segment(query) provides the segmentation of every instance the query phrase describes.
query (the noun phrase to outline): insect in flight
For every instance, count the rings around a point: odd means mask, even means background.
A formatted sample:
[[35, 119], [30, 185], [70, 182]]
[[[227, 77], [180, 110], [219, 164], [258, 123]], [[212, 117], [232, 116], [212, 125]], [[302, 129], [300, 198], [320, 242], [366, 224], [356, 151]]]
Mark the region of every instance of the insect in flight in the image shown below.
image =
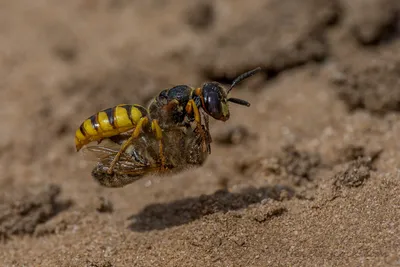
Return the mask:
[[[227, 91], [219, 82], [207, 82], [198, 88], [193, 88], [186, 85], [180, 85], [161, 91], [152, 101], [147, 109], [139, 105], [122, 104], [101, 111], [85, 120], [75, 132], [75, 145], [77, 151], [94, 140], [98, 142], [96, 146], [87, 147], [86, 152], [92, 152], [97, 155], [98, 165], [93, 169], [92, 174], [96, 179], [110, 180], [115, 179], [136, 180], [146, 174], [153, 173], [163, 173], [192, 163], [189, 155], [196, 155], [200, 160], [194, 161], [194, 165], [201, 165], [211, 150], [210, 145], [211, 139], [208, 127], [209, 115], [217, 120], [226, 121], [230, 116], [228, 102], [246, 106], [251, 106], [248, 102], [241, 99], [228, 97], [230, 92], [238, 83], [260, 71], [260, 67], [236, 77]], [[109, 146], [100, 145], [104, 141], [110, 141], [114, 144]], [[174, 163], [179, 156], [188, 162]], [[107, 181], [102, 184], [107, 186]]]

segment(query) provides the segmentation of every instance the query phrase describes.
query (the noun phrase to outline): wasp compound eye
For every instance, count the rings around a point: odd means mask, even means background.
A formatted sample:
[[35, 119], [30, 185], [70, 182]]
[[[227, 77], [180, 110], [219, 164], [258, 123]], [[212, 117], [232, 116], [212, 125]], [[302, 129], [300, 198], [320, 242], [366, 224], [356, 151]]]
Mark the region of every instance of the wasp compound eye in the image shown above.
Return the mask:
[[215, 117], [219, 117], [221, 112], [221, 108], [219, 96], [217, 92], [211, 91], [210, 92], [204, 93], [204, 97], [205, 107], [207, 111], [211, 116]]
[[207, 113], [214, 118], [218, 120], [225, 120], [229, 118], [229, 113], [227, 103], [226, 94], [223, 88], [219, 84], [215, 83], [205, 83], [202, 89], [204, 102], [204, 108]]

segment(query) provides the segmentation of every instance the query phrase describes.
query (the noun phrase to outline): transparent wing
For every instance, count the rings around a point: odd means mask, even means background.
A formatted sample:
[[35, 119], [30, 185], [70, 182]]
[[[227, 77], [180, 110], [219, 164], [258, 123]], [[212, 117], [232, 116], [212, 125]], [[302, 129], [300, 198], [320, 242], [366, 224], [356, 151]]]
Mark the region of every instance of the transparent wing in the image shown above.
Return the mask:
[[[201, 165], [207, 157], [208, 152], [203, 153], [202, 146], [204, 141], [209, 145], [210, 141], [208, 140], [203, 140], [201, 135], [195, 132], [190, 126], [183, 131], [182, 128], [171, 128], [164, 131], [164, 136], [163, 141], [164, 149], [165, 167], [170, 171], [176, 171], [194, 165]], [[118, 176], [128, 176], [123, 179], [133, 180], [140, 176], [151, 173], [156, 174], [160, 174], [161, 166], [161, 159], [159, 153], [159, 143], [152, 134], [143, 136], [135, 142], [134, 146], [128, 148], [121, 156], [114, 167], [113, 172]], [[121, 144], [109, 139], [103, 139], [100, 143], [87, 146], [81, 149], [85, 159], [96, 163], [96, 175], [105, 179], [111, 179], [107, 174], [110, 164], [121, 148]], [[208, 127], [203, 125], [206, 134], [209, 134]]]
[[88, 145], [81, 150], [84, 158], [89, 161], [93, 161], [95, 162], [103, 160], [117, 154], [119, 150], [120, 146], [110, 140], [104, 139], [106, 140], [101, 141], [101, 143], [94, 145]]
[[[101, 163], [103, 169], [108, 169], [112, 161], [121, 148], [121, 146], [111, 141], [106, 139], [99, 144], [86, 146], [82, 150], [85, 159], [94, 162]], [[139, 160], [131, 155], [126, 153], [122, 153], [121, 157], [117, 162], [114, 168], [114, 173], [125, 174], [139, 174], [150, 167], [147, 163], [142, 160]]]

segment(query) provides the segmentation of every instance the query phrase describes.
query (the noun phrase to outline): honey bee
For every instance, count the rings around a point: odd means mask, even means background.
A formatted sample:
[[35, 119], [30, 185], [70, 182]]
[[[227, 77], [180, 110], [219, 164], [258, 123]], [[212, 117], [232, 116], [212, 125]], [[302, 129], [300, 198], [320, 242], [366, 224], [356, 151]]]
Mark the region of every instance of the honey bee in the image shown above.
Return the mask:
[[[161, 91], [151, 102], [147, 109], [139, 105], [122, 104], [101, 111], [87, 118], [75, 132], [75, 144], [77, 152], [84, 146], [94, 141], [98, 142], [97, 148], [93, 147], [88, 149], [103, 155], [99, 159], [101, 163], [101, 172], [105, 171], [109, 177], [113, 177], [113, 173], [117, 164], [119, 174], [128, 173], [132, 176], [135, 168], [138, 173], [137, 177], [147, 173], [164, 172], [175, 166], [170, 164], [175, 152], [171, 154], [168, 150], [183, 149], [179, 153], [185, 154], [184, 148], [197, 154], [211, 153], [211, 139], [208, 125], [210, 116], [216, 120], [227, 121], [230, 116], [228, 101], [234, 103], [245, 106], [251, 106], [248, 102], [241, 99], [228, 97], [230, 92], [238, 83], [260, 71], [260, 67], [236, 77], [227, 91], [219, 82], [206, 82], [201, 87], [195, 88], [185, 85], [180, 85]], [[123, 137], [123, 142], [116, 143], [119, 147], [110, 148], [99, 146], [104, 139], [112, 140]], [[159, 163], [145, 164], [140, 168], [140, 160], [134, 158], [135, 151], [145, 159], [157, 159]], [[146, 147], [153, 149], [157, 146], [158, 156], [142, 156], [147, 154]], [[186, 146], [177, 145], [178, 139], [172, 136], [177, 134], [186, 141]], [[129, 148], [135, 148], [128, 153], [124, 152]], [[197, 143], [200, 143], [200, 151], [197, 150]], [[181, 133], [182, 129], [186, 129], [185, 135]], [[99, 173], [94, 170], [93, 176]], [[194, 128], [190, 127], [194, 122]], [[165, 147], [168, 142], [169, 147]], [[202, 116], [204, 121], [202, 125]]]
[[163, 132], [163, 139], [165, 162], [164, 170], [161, 169], [161, 160], [158, 151], [158, 143], [153, 134], [146, 132], [141, 135], [134, 143], [130, 144], [127, 148], [121, 155], [114, 167], [112, 175], [108, 173], [111, 163], [117, 153], [119, 152], [121, 145], [129, 139], [130, 135], [124, 133], [107, 139], [97, 145], [90, 145], [83, 148], [84, 152], [88, 158], [93, 158], [98, 162], [92, 171], [92, 177], [103, 186], [110, 187], [121, 187], [131, 183], [141, 178], [146, 175], [164, 175], [178, 172], [185, 169], [197, 167], [203, 164], [209, 153], [203, 151], [202, 146], [203, 141], [200, 135], [194, 132], [192, 128], [181, 127], [183, 128], [176, 128]]

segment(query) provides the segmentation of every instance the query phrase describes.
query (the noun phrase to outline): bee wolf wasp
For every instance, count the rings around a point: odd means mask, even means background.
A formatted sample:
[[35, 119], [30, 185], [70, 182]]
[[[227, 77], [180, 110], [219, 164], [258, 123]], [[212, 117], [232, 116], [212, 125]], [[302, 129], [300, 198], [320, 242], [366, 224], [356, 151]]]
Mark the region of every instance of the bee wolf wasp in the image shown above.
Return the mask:
[[[229, 97], [229, 93], [238, 83], [260, 71], [262, 68], [257, 68], [236, 77], [227, 91], [219, 82], [206, 82], [201, 87], [195, 88], [185, 85], [180, 85], [161, 91], [151, 102], [147, 109], [141, 105], [133, 104], [121, 104], [114, 107], [103, 110], [91, 116], [84, 121], [76, 131], [75, 136], [75, 144], [77, 152], [84, 146], [94, 141], [100, 142], [105, 139], [112, 139], [119, 136], [124, 135], [129, 132], [129, 137], [125, 138], [121, 144], [117, 153], [110, 153], [113, 157], [109, 164], [107, 172], [110, 176], [113, 172], [115, 166], [127, 148], [136, 143], [139, 138], [144, 135], [148, 139], [151, 134], [158, 144], [158, 151], [160, 162], [158, 166], [161, 172], [167, 168], [164, 147], [164, 137], [167, 132], [173, 132], [173, 129], [182, 128], [190, 129], [191, 122], [195, 124], [194, 130], [194, 134], [200, 137], [202, 152], [206, 152], [211, 153], [210, 146], [211, 138], [208, 129], [208, 116], [221, 121], [227, 121], [230, 115], [228, 102], [246, 106], [250, 106], [250, 103], [241, 99]], [[201, 114], [203, 115], [205, 122], [205, 127], [202, 123]]]

